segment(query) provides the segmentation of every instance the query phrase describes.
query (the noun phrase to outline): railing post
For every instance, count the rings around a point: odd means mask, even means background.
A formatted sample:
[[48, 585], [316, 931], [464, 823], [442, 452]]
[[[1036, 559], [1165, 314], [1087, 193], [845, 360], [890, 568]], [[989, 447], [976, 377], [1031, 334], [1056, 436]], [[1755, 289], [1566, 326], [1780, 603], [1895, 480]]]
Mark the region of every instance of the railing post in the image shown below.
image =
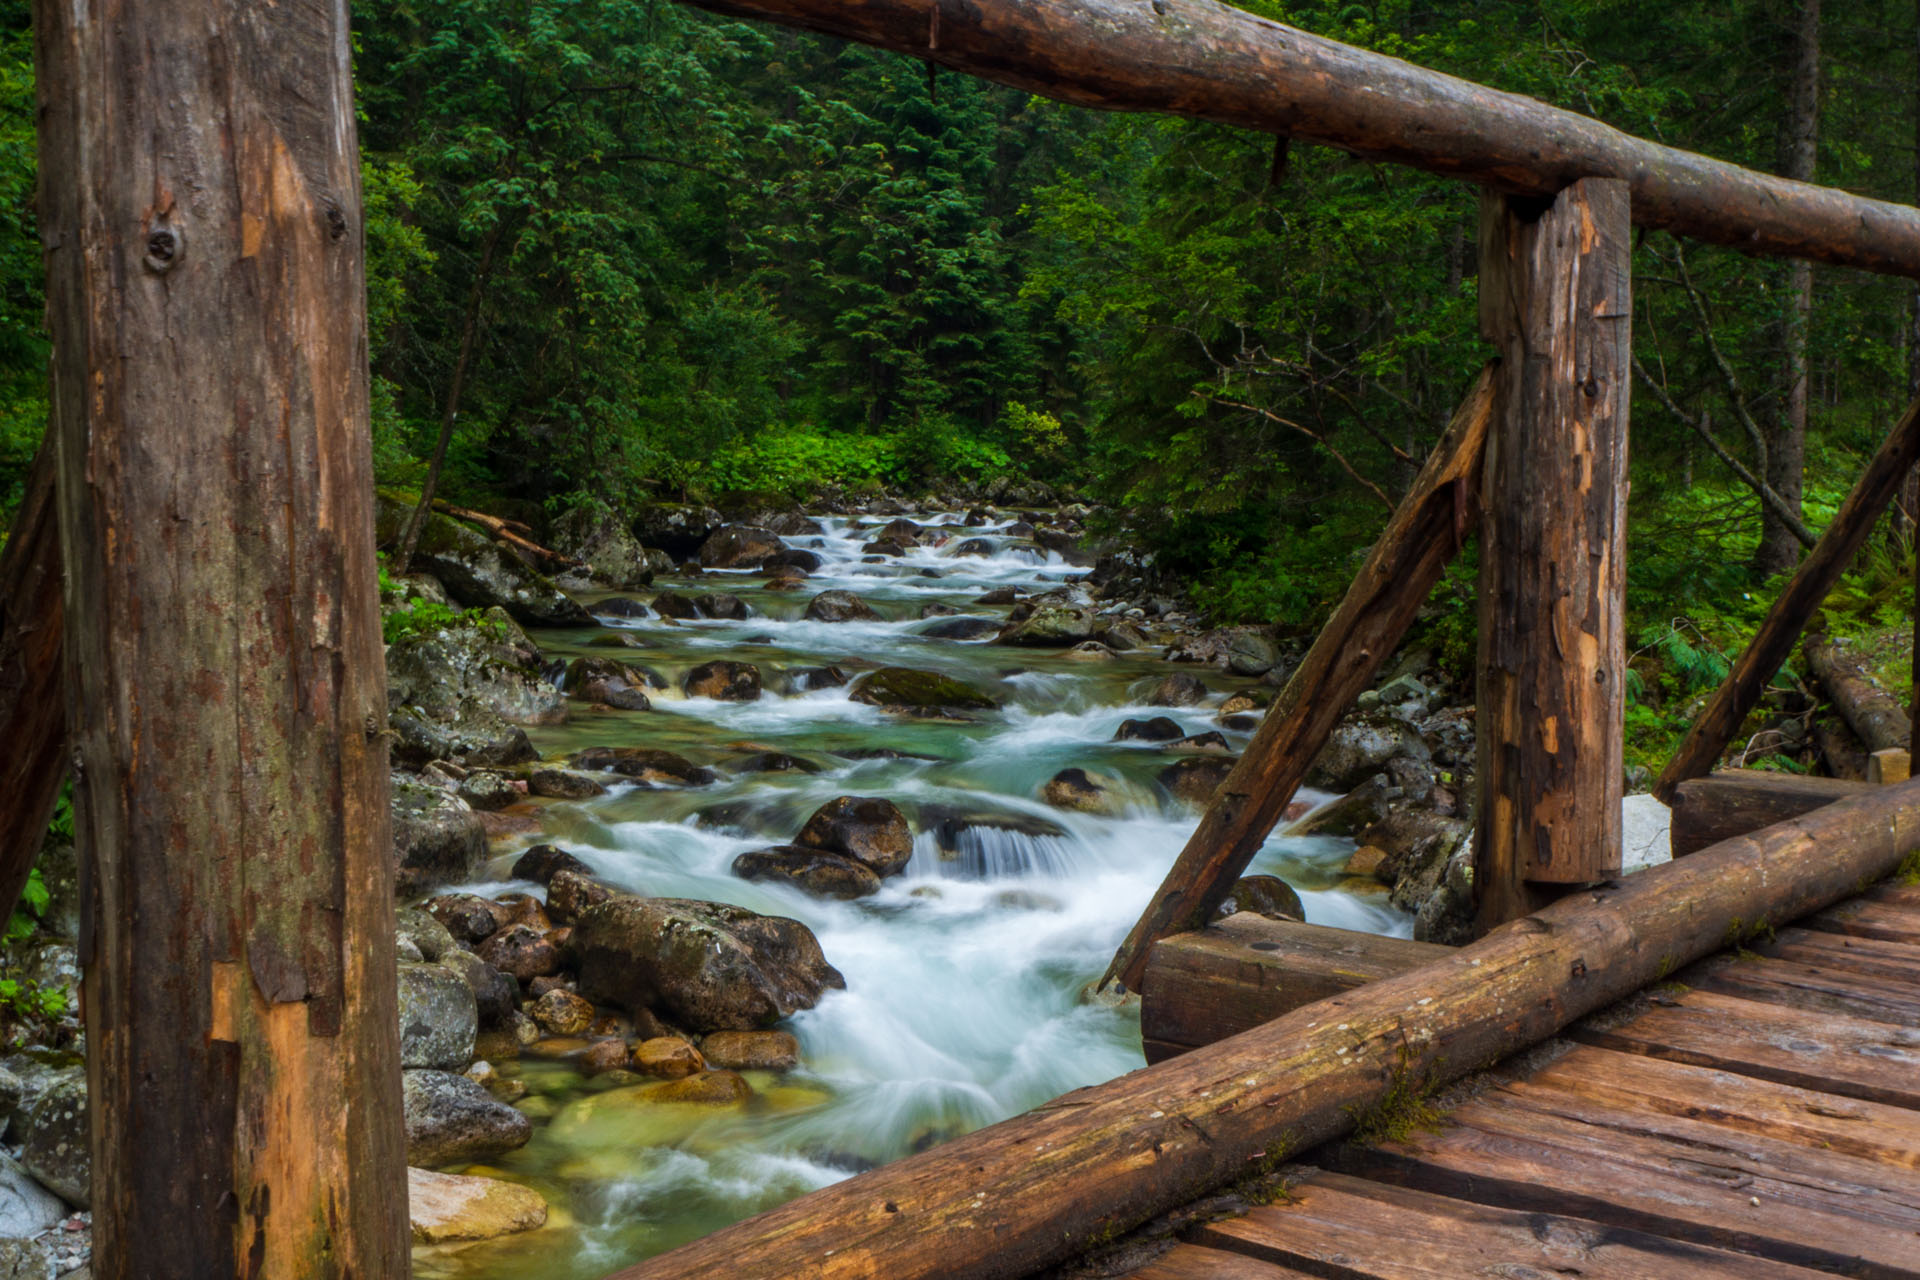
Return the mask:
[[1479, 800], [1475, 834], [1476, 918], [1482, 931], [1525, 914], [1563, 885], [1606, 879], [1620, 870], [1624, 682], [1624, 550], [1631, 321], [1630, 195], [1625, 181], [1585, 178], [1549, 202], [1487, 195], [1482, 204], [1480, 310], [1483, 333], [1502, 353], [1503, 393], [1487, 446], [1481, 554], [1477, 723]]

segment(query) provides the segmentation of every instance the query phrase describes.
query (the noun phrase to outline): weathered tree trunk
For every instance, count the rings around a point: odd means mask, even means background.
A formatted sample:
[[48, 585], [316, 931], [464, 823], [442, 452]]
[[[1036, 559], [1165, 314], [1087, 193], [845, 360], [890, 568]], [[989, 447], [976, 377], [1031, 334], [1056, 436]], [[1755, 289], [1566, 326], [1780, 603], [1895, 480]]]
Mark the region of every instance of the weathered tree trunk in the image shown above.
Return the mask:
[[1475, 882], [1477, 921], [1483, 930], [1524, 914], [1538, 904], [1529, 884], [1587, 883], [1616, 875], [1621, 865], [1620, 805], [1623, 788], [1625, 513], [1631, 329], [1629, 187], [1622, 181], [1590, 178], [1567, 188], [1547, 210], [1493, 194], [1482, 198], [1480, 295], [1482, 330], [1502, 355], [1502, 408], [1489, 435], [1479, 585]]
[[85, 876], [83, 923], [96, 1277], [390, 1277], [408, 1274], [409, 1246], [400, 1109], [383, 669], [373, 539], [361, 207], [345, 0], [263, 5], [241, 0], [43, 0], [35, 5], [41, 201], [53, 349], [50, 428], [59, 455], [59, 530], [66, 561], [66, 671], [75, 762], [76, 829]]
[[1250, 128], [1469, 180], [1507, 193], [1549, 197], [1584, 177], [1612, 177], [1631, 182], [1635, 222], [1760, 254], [1796, 256], [1896, 275], [1920, 276], [1920, 210], [1803, 185], [1632, 137], [1593, 119], [1332, 41], [1208, 0], [1048, 0], [1044, 3], [984, 0], [692, 0], [700, 7], [739, 17], [768, 20], [877, 46], [1041, 95], [1093, 108], [1164, 112]]
[[1200, 927], [1210, 921], [1273, 828], [1332, 731], [1395, 648], [1463, 538], [1474, 528], [1479, 512], [1479, 476], [1487, 431], [1495, 410], [1496, 369], [1482, 372], [1334, 614], [1273, 704], [1240, 761], [1217, 790], [1211, 805], [1102, 979], [1138, 990], [1149, 949], [1158, 938]]
[[608, 1278], [614, 1280], [808, 1277], [812, 1280], [1010, 1280], [1030, 1274], [1249, 1172], [1255, 1162], [1280, 1160], [1345, 1132], [1391, 1090], [1444, 1083], [1526, 1047], [1736, 939], [1826, 907], [1893, 870], [1920, 838], [1919, 779], [1834, 805], [1801, 819], [1562, 900], [1438, 961], [1305, 1007], [1229, 1039], [1099, 1086], [1075, 1091], [1033, 1111], [809, 1195]]
[[1920, 399], [1914, 401], [1861, 474], [1832, 522], [1770, 608], [1759, 629], [1657, 780], [1653, 793], [1669, 804], [1680, 781], [1705, 775], [1712, 768], [1794, 646], [1802, 629], [1866, 541], [1883, 511], [1920, 455]]
[[1908, 748], [1914, 729], [1906, 712], [1897, 699], [1871, 681], [1857, 661], [1840, 645], [1823, 634], [1808, 634], [1802, 647], [1808, 667], [1840, 714], [1870, 753], [1892, 748]]
[[[1797, 518], [1801, 511], [1809, 393], [1808, 341], [1813, 297], [1812, 264], [1799, 258], [1787, 265], [1785, 306], [1780, 328], [1784, 389], [1770, 423], [1766, 476], [1768, 487], [1783, 498]], [[1799, 0], [1792, 47], [1788, 115], [1782, 127], [1780, 173], [1788, 179], [1810, 183], [1816, 174], [1819, 109], [1821, 0]], [[1761, 536], [1753, 559], [1756, 571], [1766, 575], [1791, 571], [1801, 555], [1801, 546], [1789, 525], [1763, 503]]]
[[1753, 770], [1726, 770], [1680, 783], [1673, 801], [1669, 843], [1673, 857], [1688, 855], [1735, 836], [1745, 835], [1872, 790], [1863, 782]]
[[65, 702], [62, 687], [62, 586], [52, 443], [43, 442], [27, 481], [25, 494], [0, 556], [0, 742], [7, 745], [0, 759], [0, 891], [0, 921], [6, 920], [28, 879], [67, 770]]

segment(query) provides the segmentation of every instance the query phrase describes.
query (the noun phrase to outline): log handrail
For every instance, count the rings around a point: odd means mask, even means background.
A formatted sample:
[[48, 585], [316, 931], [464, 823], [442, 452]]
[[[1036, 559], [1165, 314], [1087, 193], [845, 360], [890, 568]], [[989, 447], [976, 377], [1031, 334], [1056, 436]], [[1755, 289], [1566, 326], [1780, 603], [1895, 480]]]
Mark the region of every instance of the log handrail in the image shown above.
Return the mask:
[[1036, 94], [1091, 108], [1175, 114], [1263, 131], [1470, 181], [1512, 194], [1550, 197], [1583, 177], [1619, 178], [1631, 184], [1634, 222], [1757, 254], [1798, 257], [1885, 274], [1920, 277], [1920, 210], [1782, 178], [1635, 137], [1595, 119], [1304, 32], [1210, 0], [689, 0], [716, 13], [806, 29], [901, 53]]
[[1255, 1029], [1108, 1083], [1072, 1092], [1033, 1111], [810, 1194], [615, 1274], [608, 1280], [686, 1280], [722, 1275], [744, 1280], [805, 1276], [818, 1280], [1016, 1280], [1113, 1237], [1208, 1190], [1345, 1133], [1392, 1090], [1443, 1084], [1520, 1051], [1722, 947], [1838, 902], [1893, 871], [1920, 840], [1920, 779], [1887, 787], [1559, 901], [1437, 961], [1291, 1012]]

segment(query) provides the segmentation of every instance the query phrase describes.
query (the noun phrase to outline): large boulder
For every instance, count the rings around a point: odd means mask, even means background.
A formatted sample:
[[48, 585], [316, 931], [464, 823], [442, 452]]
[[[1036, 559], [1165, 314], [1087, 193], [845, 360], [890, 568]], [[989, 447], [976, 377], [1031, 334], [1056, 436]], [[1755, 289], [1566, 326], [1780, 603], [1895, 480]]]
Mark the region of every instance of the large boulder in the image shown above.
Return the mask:
[[1183, 672], [1171, 673], [1145, 688], [1143, 699], [1147, 705], [1162, 707], [1191, 707], [1203, 702], [1209, 693], [1206, 685], [1194, 676]]
[[840, 795], [815, 810], [796, 837], [794, 844], [850, 858], [883, 878], [904, 870], [913, 852], [914, 837], [905, 815], [890, 800]]
[[1159, 772], [1156, 780], [1177, 799], [1194, 806], [1204, 806], [1209, 803], [1220, 784], [1224, 782], [1237, 762], [1237, 758], [1210, 755], [1183, 759]]
[[567, 718], [564, 695], [539, 672], [540, 651], [505, 613], [496, 612], [480, 620], [402, 635], [386, 647], [389, 718], [396, 735], [395, 758], [416, 763], [435, 758], [456, 759], [476, 764], [508, 764], [532, 758], [525, 735], [514, 726], [558, 724]]
[[725, 525], [715, 531], [701, 544], [698, 557], [700, 565], [705, 568], [752, 568], [766, 565], [787, 549], [779, 536], [769, 531], [741, 525]]
[[[514, 619], [529, 625], [589, 625], [593, 619], [586, 609], [508, 550], [470, 526], [445, 515], [430, 512], [420, 536], [412, 567], [437, 579], [456, 602], [471, 608], [503, 607]], [[378, 493], [376, 505], [376, 533], [381, 547], [397, 546], [413, 506], [403, 495], [383, 490]]]
[[40, 1185], [27, 1169], [9, 1155], [0, 1151], [0, 1238], [26, 1238], [36, 1236], [61, 1221], [69, 1212], [64, 1201]]
[[398, 968], [401, 1065], [405, 1068], [429, 1068], [461, 1072], [473, 1061], [479, 1016], [475, 990], [459, 972], [439, 964], [399, 964]]
[[631, 525], [634, 536], [646, 546], [660, 548], [672, 556], [690, 558], [706, 539], [724, 523], [720, 511], [710, 507], [653, 501], [642, 506], [635, 515]]
[[561, 515], [552, 524], [548, 537], [553, 549], [584, 563], [592, 581], [615, 590], [634, 590], [649, 585], [655, 575], [658, 553], [650, 553], [621, 519], [603, 507], [581, 505]]
[[816, 595], [808, 604], [803, 615], [808, 620], [827, 622], [862, 621], [878, 621], [881, 617], [865, 601], [852, 592], [843, 590], [830, 590]]
[[408, 898], [441, 885], [470, 879], [488, 855], [487, 833], [478, 814], [460, 798], [439, 788], [396, 776], [392, 783], [391, 815], [397, 891]]
[[1337, 792], [1347, 792], [1386, 767], [1389, 762], [1401, 758], [1423, 763], [1430, 759], [1431, 751], [1415, 727], [1393, 716], [1379, 713], [1364, 713], [1349, 717], [1338, 724], [1306, 775], [1306, 786]]
[[1038, 647], [1070, 647], [1092, 638], [1097, 625], [1097, 613], [1091, 606], [1064, 601], [1044, 600], [1033, 603], [1030, 613], [1012, 618], [997, 638], [997, 643]]
[[788, 883], [814, 896], [846, 900], [870, 895], [880, 889], [880, 880], [874, 871], [848, 857], [818, 849], [788, 845], [750, 851], [737, 856], [732, 865], [733, 874], [747, 881]]
[[812, 932], [802, 923], [722, 904], [679, 899], [617, 898], [584, 911], [575, 924], [571, 943], [579, 966], [579, 989], [586, 997], [637, 1012], [648, 1010], [694, 1031], [757, 1030], [816, 1003], [827, 989], [844, 987], [844, 979], [825, 959]]
[[420, 767], [436, 760], [449, 760], [472, 766], [501, 766], [525, 763], [539, 756], [522, 728], [478, 707], [449, 719], [436, 718], [414, 706], [398, 706], [390, 711], [391, 757], [396, 764]]
[[543, 1197], [531, 1188], [493, 1178], [449, 1174], [409, 1167], [407, 1173], [408, 1209], [414, 1243], [423, 1245], [488, 1239], [544, 1226], [549, 1208]]
[[408, 1165], [427, 1167], [483, 1161], [525, 1145], [531, 1136], [531, 1122], [525, 1114], [495, 1099], [482, 1085], [464, 1076], [440, 1070], [406, 1070], [402, 1072], [403, 1106]]
[[955, 678], [931, 671], [897, 667], [885, 667], [862, 676], [854, 682], [849, 694], [850, 700], [897, 712], [938, 714], [960, 711], [994, 709], [997, 705], [992, 698]]
[[21, 1163], [41, 1185], [71, 1205], [82, 1208], [90, 1206], [90, 1129], [85, 1068], [76, 1066], [65, 1069], [45, 1088], [20, 1125]]
[[762, 680], [759, 668], [750, 663], [716, 660], [691, 668], [683, 678], [683, 688], [689, 697], [703, 697], [721, 701], [741, 702], [758, 700], [762, 692]]

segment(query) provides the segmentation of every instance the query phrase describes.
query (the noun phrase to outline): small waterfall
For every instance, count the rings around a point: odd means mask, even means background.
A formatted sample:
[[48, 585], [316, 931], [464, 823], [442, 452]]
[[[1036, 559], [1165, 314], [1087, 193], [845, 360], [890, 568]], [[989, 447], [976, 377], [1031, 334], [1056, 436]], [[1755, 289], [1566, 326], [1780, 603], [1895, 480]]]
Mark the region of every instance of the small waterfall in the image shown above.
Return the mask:
[[1064, 878], [1087, 864], [1082, 847], [1066, 832], [1043, 821], [993, 816], [943, 815], [931, 821], [924, 811], [908, 873], [942, 879], [989, 880], [1029, 877]]

